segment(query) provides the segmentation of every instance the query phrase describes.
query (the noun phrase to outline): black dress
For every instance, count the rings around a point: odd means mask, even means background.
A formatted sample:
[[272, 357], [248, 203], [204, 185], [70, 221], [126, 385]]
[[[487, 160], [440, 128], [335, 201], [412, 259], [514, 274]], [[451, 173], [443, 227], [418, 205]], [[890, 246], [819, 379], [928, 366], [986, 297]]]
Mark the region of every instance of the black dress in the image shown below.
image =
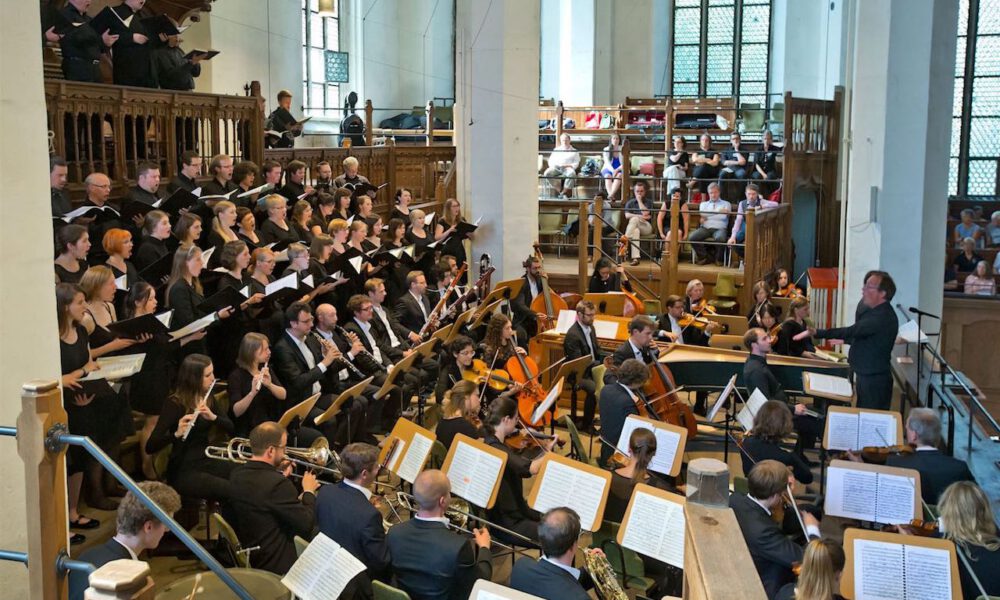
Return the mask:
[[[184, 279], [179, 279], [169, 290], [167, 296], [167, 307], [174, 311], [171, 322], [171, 329], [176, 331], [205, 316], [204, 312], [196, 307], [205, 300], [203, 295]], [[204, 338], [188, 343], [181, 348], [179, 358], [196, 353], [207, 354], [207, 346]]]
[[744, 437], [743, 450], [741, 452], [742, 464], [745, 474], [749, 473], [754, 464], [763, 460], [776, 460], [790, 467], [796, 480], [805, 485], [811, 484], [813, 480], [813, 475], [809, 466], [796, 454], [785, 450], [775, 443], [764, 441], [751, 435]]
[[137, 354], [142, 353], [146, 354], [142, 369], [131, 378], [129, 384], [129, 402], [133, 410], [152, 416], [159, 415], [168, 396], [175, 369], [170, 359], [172, 354], [180, 347], [179, 341], [170, 342], [168, 335], [162, 335], [128, 349], [129, 353]]
[[57, 263], [54, 263], [54, 268], [57, 279], [61, 283], [65, 283], [78, 284], [82, 277], [89, 267], [88, 263], [83, 260], [78, 260], [78, 270], [75, 272], [68, 271], [64, 267]]
[[[492, 434], [486, 434], [484, 441], [487, 445], [504, 451], [509, 456], [502, 475], [498, 493], [494, 507], [487, 512], [488, 519], [495, 523], [531, 539], [537, 539], [537, 529], [540, 515], [528, 506], [523, 489], [523, 480], [532, 476], [530, 470], [531, 461], [525, 457], [514, 452]], [[510, 536], [498, 530], [496, 534], [501, 541], [513, 541], [523, 546], [525, 541], [518, 539], [511, 540]]]
[[167, 482], [183, 496], [223, 501], [230, 499], [229, 473], [235, 465], [228, 461], [211, 459], [205, 456], [205, 449], [209, 444], [209, 434], [214, 424], [231, 436], [234, 423], [224, 414], [218, 414], [214, 422], [198, 417], [185, 439], [177, 438], [175, 434], [179, 421], [188, 412], [173, 395], [165, 402], [159, 419], [146, 445], [147, 453], [154, 455], [165, 448], [171, 447], [166, 477]]
[[[99, 411], [94, 402], [84, 406], [77, 406], [72, 399], [75, 395], [75, 390], [65, 389], [64, 394], [64, 407], [67, 412], [69, 429], [70, 433], [89, 436], [94, 440], [100, 426], [100, 418]], [[77, 341], [73, 344], [69, 344], [60, 339], [61, 374], [65, 375], [82, 368], [90, 362], [89, 336], [85, 328], [80, 325], [76, 325]], [[77, 446], [70, 446], [68, 450], [67, 473], [72, 474], [83, 471], [83, 464], [86, 454], [82, 448]]]
[[[235, 429], [235, 437], [247, 437], [252, 429], [261, 423], [268, 421], [278, 421], [282, 415], [284, 410], [280, 402], [270, 391], [267, 387], [262, 385], [246, 410], [239, 417], [234, 414], [233, 406], [250, 392], [253, 382], [253, 377], [250, 372], [241, 367], [235, 367], [230, 373], [228, 378], [229, 410], [229, 417], [233, 421]], [[272, 369], [271, 374], [272, 382], [276, 385], [281, 385]]]
[[[285, 242], [291, 243], [300, 241], [299, 237], [294, 227], [289, 226], [288, 229], [283, 229], [274, 221], [267, 219], [259, 228], [258, 235], [261, 245], [267, 245], [272, 243]], [[286, 221], [286, 227], [289, 222]]]
[[463, 417], [455, 417], [451, 418], [444, 418], [439, 421], [435, 430], [436, 437], [446, 448], [450, 448], [454, 439], [457, 434], [463, 434], [474, 439], [479, 439], [483, 437], [483, 431], [472, 423]]
[[394, 206], [390, 214], [390, 219], [400, 219], [408, 226], [410, 222], [410, 217], [409, 213], [405, 214], [401, 212], [397, 206]]
[[[134, 254], [134, 262], [137, 269], [141, 271], [153, 264], [164, 256], [170, 252], [165, 241], [151, 236], [147, 235], [142, 238], [140, 245]], [[159, 282], [152, 282], [151, 285], [155, 285]]]
[[[251, 319], [247, 313], [237, 308], [231, 316], [216, 323], [211, 329], [207, 337], [209, 353], [213, 361], [213, 366], [220, 374], [229, 372], [234, 368], [239, 349], [243, 336], [250, 328]], [[248, 277], [237, 279], [227, 272], [219, 277], [217, 290], [221, 291], [231, 287], [239, 290], [249, 285]]]
[[808, 337], [797, 341], [792, 338], [797, 335], [807, 330], [805, 325], [797, 322], [792, 319], [787, 319], [781, 326], [778, 332], [777, 338], [778, 338], [773, 350], [778, 354], [789, 356], [802, 357], [804, 352], [814, 352], [815, 348], [811, 338]]

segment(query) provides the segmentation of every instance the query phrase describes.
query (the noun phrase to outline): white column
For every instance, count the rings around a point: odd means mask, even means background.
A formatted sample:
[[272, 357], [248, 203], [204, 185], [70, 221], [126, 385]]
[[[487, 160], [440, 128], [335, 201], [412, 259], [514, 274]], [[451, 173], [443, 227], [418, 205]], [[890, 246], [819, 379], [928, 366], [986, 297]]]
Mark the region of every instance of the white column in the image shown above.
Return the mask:
[[537, 154], [537, 114], [540, 32], [540, 0], [512, 0], [490, 3], [477, 0], [458, 0], [456, 8], [456, 138], [458, 169], [458, 196], [470, 221], [482, 217], [482, 225], [476, 234], [470, 259], [475, 263], [481, 253], [489, 253], [502, 279], [517, 277], [522, 271], [520, 263], [529, 254], [538, 229]]
[[893, 304], [914, 305], [939, 315], [942, 303], [948, 163], [957, 26], [957, 3], [950, 0], [863, 0], [856, 4], [854, 65], [851, 84], [850, 155], [843, 237], [846, 290], [841, 317], [850, 324], [866, 271], [876, 268], [890, 272], [899, 288]]
[[[0, 129], [10, 133], [0, 148], [0, 179], [5, 182], [8, 212], [0, 222], [0, 338], [0, 425], [14, 426], [19, 412], [22, 383], [32, 379], [58, 380], [60, 376], [59, 354], [53, 279], [53, 247], [48, 182], [47, 126], [43, 88], [39, 14], [37, 10], [22, 10], [18, 18], [0, 19]], [[14, 438], [1, 438], [0, 443], [0, 482], [0, 548], [27, 552], [24, 487], [24, 470]], [[27, 571], [22, 564], [0, 561], [0, 578], [5, 598], [27, 598]]]

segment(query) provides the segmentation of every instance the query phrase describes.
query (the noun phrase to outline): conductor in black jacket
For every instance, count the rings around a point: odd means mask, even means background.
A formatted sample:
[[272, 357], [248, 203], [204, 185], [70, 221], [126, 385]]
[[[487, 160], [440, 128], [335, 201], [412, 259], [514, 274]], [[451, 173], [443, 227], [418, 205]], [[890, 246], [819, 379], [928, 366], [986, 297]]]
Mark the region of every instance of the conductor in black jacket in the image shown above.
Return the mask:
[[433, 307], [426, 293], [427, 287], [426, 277], [422, 271], [414, 270], [407, 274], [406, 278], [407, 290], [396, 303], [396, 316], [400, 324], [410, 333], [419, 334], [433, 311]]
[[886, 465], [917, 470], [920, 474], [921, 492], [923, 499], [927, 504], [936, 505], [942, 492], [951, 484], [960, 481], [975, 481], [973, 476], [966, 462], [944, 454], [938, 449], [941, 439], [941, 422], [939, 416], [931, 408], [913, 408], [908, 415], [906, 425], [906, 442], [915, 446], [915, 452], [908, 454], [889, 455]]
[[[577, 319], [567, 332], [564, 341], [564, 353], [567, 361], [575, 360], [585, 356], [590, 356], [592, 361], [579, 381], [575, 382], [576, 386], [585, 393], [584, 409], [582, 420], [578, 422], [578, 426], [585, 431], [592, 429], [596, 404], [596, 384], [593, 378], [592, 368], [601, 364], [606, 355], [599, 345], [594, 328], [594, 322], [596, 314], [596, 308], [591, 301], [581, 301], [576, 305]], [[574, 419], [576, 415], [576, 397], [574, 393], [572, 408]]]
[[316, 508], [319, 531], [341, 545], [353, 556], [365, 564], [369, 578], [386, 580], [389, 573], [390, 559], [381, 513], [371, 504], [372, 493], [370, 487], [376, 478], [378, 467], [378, 449], [374, 446], [362, 443], [354, 443], [347, 446], [340, 454], [341, 463], [340, 467], [344, 478], [340, 483], [323, 486], [318, 493]]
[[841, 339], [851, 345], [848, 360], [854, 374], [858, 408], [889, 410], [892, 398], [891, 353], [898, 331], [898, 319], [890, 303], [896, 293], [896, 287], [890, 275], [883, 271], [872, 271], [865, 280], [861, 302], [869, 309], [858, 314], [855, 324], [849, 327], [826, 329], [820, 329], [815, 332], [816, 337], [827, 339]]
[[307, 471], [302, 478], [302, 491], [301, 495], [288, 477], [292, 467], [289, 463], [283, 472], [278, 470], [284, 461], [288, 437], [284, 427], [277, 423], [268, 421], [257, 426], [248, 434], [253, 458], [231, 471], [230, 482], [234, 493], [231, 502], [235, 533], [244, 547], [259, 547], [250, 554], [251, 567], [285, 575], [297, 559], [294, 536], [312, 539], [315, 528], [315, 495], [319, 485], [315, 475]]
[[[730, 507], [734, 512], [758, 574], [769, 598], [774, 598], [783, 585], [793, 580], [792, 563], [802, 561], [803, 547], [785, 535], [779, 526], [771, 517], [771, 511], [782, 502], [782, 496], [791, 477], [786, 466], [776, 460], [762, 460], [753, 467], [748, 475], [748, 494], [733, 493], [730, 497]], [[813, 514], [802, 511], [802, 519], [810, 539], [820, 537], [819, 524]]]
[[[98, 568], [112, 561], [122, 559], [138, 560], [138, 556], [146, 549], [156, 549], [167, 528], [156, 516], [129, 491], [118, 505], [116, 520], [117, 529], [115, 536], [104, 543], [86, 550], [76, 558]], [[136, 484], [145, 493], [167, 514], [172, 515], [180, 509], [181, 503], [180, 496], [169, 486], [160, 482], [147, 481]], [[69, 600], [82, 600], [89, 585], [88, 574], [74, 569], [69, 575]]]
[[614, 447], [618, 442], [626, 420], [629, 415], [638, 414], [637, 402], [643, 402], [644, 398], [642, 389], [649, 377], [649, 371], [645, 364], [636, 359], [628, 358], [619, 367], [616, 381], [606, 381], [600, 395], [600, 404], [601, 423], [600, 436], [604, 443], [601, 444], [601, 465], [605, 464], [614, 452]]
[[436, 470], [425, 470], [419, 474], [414, 483], [413, 492], [418, 511], [411, 519], [392, 527], [387, 534], [387, 538], [396, 585], [408, 593], [412, 600], [467, 600], [477, 579], [490, 579], [492, 575], [492, 555], [490, 551], [491, 537], [486, 529], [473, 529], [475, 546], [466, 537], [450, 530], [445, 512], [451, 500], [449, 481], [443, 472]]
[[[538, 596], [547, 600], [589, 600], [587, 589], [593, 587], [593, 581], [587, 572], [573, 566], [581, 528], [579, 516], [571, 508], [559, 507], [550, 510], [543, 515], [539, 524], [538, 533], [542, 556], [536, 560], [530, 557], [524, 557], [518, 560], [513, 568], [510, 580], [510, 586], [517, 590]], [[596, 548], [584, 552], [602, 552]]]

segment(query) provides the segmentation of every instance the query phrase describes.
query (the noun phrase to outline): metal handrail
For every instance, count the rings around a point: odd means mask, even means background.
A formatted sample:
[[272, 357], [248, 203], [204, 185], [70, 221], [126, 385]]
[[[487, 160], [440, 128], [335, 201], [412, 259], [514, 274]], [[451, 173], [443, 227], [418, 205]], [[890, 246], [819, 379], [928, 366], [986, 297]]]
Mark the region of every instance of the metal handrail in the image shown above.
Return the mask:
[[[52, 452], [58, 452], [66, 445], [82, 447], [137, 498], [162, 523], [220, 579], [240, 600], [254, 600], [249, 592], [203, 547], [179, 524], [147, 495], [125, 471], [88, 437], [69, 433], [65, 429], [56, 427], [50, 432], [46, 441], [46, 448]], [[86, 570], [85, 563], [62, 557], [57, 566], [60, 570]], [[22, 553], [3, 551], [0, 558], [6, 560], [20, 560]], [[16, 437], [17, 427], [0, 427], [0, 435]], [[27, 563], [26, 553], [22, 562]]]

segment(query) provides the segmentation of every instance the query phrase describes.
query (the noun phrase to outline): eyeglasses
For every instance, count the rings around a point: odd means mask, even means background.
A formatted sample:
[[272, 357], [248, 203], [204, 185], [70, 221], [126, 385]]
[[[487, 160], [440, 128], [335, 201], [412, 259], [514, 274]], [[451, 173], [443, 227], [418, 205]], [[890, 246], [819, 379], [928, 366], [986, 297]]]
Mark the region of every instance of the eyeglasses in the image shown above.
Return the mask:
[[361, 308], [360, 309], [361, 312], [365, 312], [373, 310], [373, 306], [372, 305], [368, 305]]
[[314, 317], [310, 316], [305, 319], [298, 319], [297, 323], [298, 322], [302, 324], [310, 324], [314, 322]]

